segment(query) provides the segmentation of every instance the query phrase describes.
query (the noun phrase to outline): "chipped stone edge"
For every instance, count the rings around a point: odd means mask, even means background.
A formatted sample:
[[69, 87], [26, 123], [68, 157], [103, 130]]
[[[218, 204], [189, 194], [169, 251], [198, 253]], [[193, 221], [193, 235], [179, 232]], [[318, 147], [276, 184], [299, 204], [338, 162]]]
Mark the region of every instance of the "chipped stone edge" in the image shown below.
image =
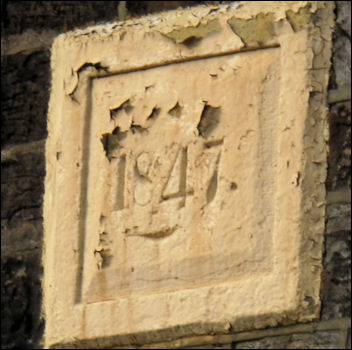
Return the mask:
[[[250, 331], [224, 335], [210, 335], [187, 337], [167, 342], [164, 342], [148, 344], [138, 346], [139, 349], [154, 349], [177, 348], [182, 348], [190, 346], [194, 347], [197, 346], [203, 346], [209, 344], [227, 344], [235, 342], [240, 342], [244, 341], [262, 339], [268, 337], [287, 335], [291, 335], [295, 333], [312, 333], [322, 331], [341, 331], [341, 343], [346, 340], [344, 336], [350, 327], [351, 319], [345, 318], [347, 319], [341, 319], [318, 322], [314, 322], [306, 324], [301, 324], [284, 327]], [[131, 346], [123, 346], [117, 348], [119, 349], [134, 349], [133, 345]]]
[[[332, 32], [334, 25], [333, 11], [335, 6], [334, 2], [318, 2], [318, 9], [313, 18], [315, 26], [310, 28], [311, 32], [309, 38], [312, 51], [311, 68], [309, 75], [311, 90], [309, 96], [308, 118], [306, 120], [304, 137], [303, 162], [304, 174], [301, 181], [302, 191], [301, 209], [303, 213], [301, 225], [302, 238], [300, 259], [301, 277], [297, 289], [302, 292], [300, 296], [300, 310], [296, 310], [301, 314], [297, 321], [313, 321], [312, 315], [319, 316], [320, 310], [320, 296], [321, 276], [323, 268], [322, 263], [323, 244], [325, 228], [326, 202], [326, 193], [325, 184], [327, 176], [327, 162], [329, 131], [328, 118], [327, 91], [332, 50]], [[323, 47], [318, 50], [315, 44], [320, 37], [323, 41]], [[316, 299], [319, 303], [315, 304]]]

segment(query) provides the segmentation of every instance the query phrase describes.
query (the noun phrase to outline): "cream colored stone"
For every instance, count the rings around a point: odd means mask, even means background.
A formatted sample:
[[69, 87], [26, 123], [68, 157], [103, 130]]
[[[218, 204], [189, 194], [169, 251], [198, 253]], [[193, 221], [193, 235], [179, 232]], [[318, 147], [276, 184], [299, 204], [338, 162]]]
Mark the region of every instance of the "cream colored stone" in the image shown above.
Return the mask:
[[44, 307], [46, 322], [45, 347], [109, 347], [121, 345], [155, 343], [192, 335], [221, 334], [314, 319], [320, 312], [319, 292], [325, 209], [326, 145], [326, 98], [331, 46], [332, 2], [248, 2], [173, 11], [143, 18], [99, 26], [60, 35], [54, 42], [52, 52], [52, 82], [46, 150], [47, 169], [44, 205]]

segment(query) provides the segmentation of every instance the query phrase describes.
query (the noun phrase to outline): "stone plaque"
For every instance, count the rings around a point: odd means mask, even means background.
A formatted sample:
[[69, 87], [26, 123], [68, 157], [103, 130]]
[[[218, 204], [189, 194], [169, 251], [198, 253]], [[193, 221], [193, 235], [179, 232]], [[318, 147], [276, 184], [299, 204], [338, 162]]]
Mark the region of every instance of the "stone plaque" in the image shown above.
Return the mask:
[[98, 26], [61, 35], [54, 42], [52, 53], [52, 72], [53, 76], [48, 125], [49, 135], [46, 148], [47, 170], [44, 211], [45, 245], [44, 270], [45, 347], [106, 347], [152, 343], [195, 335], [220, 334], [313, 319], [318, 315], [320, 306], [319, 296], [325, 196], [326, 156], [326, 115], [325, 108], [331, 46], [332, 2], [237, 3], [168, 12], [138, 19]]

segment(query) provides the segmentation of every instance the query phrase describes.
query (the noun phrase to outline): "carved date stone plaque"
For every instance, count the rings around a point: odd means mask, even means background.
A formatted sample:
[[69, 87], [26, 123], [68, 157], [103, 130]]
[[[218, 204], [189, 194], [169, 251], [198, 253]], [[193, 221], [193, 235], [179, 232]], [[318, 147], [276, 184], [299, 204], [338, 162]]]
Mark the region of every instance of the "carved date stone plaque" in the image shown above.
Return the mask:
[[52, 50], [52, 85], [49, 109], [44, 212], [44, 309], [46, 322], [45, 347], [105, 347], [162, 342], [199, 335], [222, 334], [313, 319], [318, 315], [322, 246], [324, 227], [327, 125], [325, 104], [330, 60], [333, 2], [239, 2], [167, 12], [137, 19], [97, 26], [60, 35], [54, 42]]

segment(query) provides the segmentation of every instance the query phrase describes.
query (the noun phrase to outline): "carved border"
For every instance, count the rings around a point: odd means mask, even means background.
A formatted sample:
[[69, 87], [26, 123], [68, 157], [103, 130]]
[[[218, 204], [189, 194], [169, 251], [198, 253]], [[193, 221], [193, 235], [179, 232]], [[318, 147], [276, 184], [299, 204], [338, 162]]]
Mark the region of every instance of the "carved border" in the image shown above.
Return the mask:
[[[86, 228], [88, 183], [90, 144], [91, 125], [92, 117], [91, 113], [92, 95], [92, 80], [106, 77], [115, 76], [122, 74], [166, 66], [178, 63], [183, 63], [211, 58], [221, 57], [249, 52], [280, 48], [279, 44], [275, 44], [266, 46], [258, 48], [249, 48], [218, 54], [192, 57], [191, 59], [177, 60], [172, 61], [162, 64], [156, 65], [152, 65], [138, 69], [126, 71], [107, 72], [98, 67], [98, 68], [90, 65], [85, 68], [80, 70], [79, 77], [79, 81], [76, 89], [80, 90], [82, 86], [85, 91], [86, 99], [87, 103], [84, 107], [85, 112], [83, 132], [82, 153], [81, 181], [80, 188], [80, 219], [78, 223], [79, 227], [78, 231], [79, 235], [78, 265], [77, 270], [75, 298], [75, 303], [80, 304], [82, 300], [82, 290], [84, 263]], [[84, 70], [88, 67], [88, 71]], [[71, 99], [75, 99], [74, 95]]]

